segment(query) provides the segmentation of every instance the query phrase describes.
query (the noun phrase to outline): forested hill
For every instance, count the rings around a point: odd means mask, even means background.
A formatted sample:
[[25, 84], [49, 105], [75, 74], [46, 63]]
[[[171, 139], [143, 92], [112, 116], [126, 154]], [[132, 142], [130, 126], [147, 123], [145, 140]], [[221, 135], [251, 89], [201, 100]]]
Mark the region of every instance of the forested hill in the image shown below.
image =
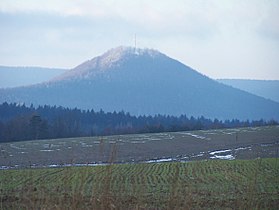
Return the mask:
[[144, 115], [154, 115], [156, 114], [178, 116], [185, 113], [195, 117], [204, 116], [212, 119], [216, 118], [224, 120], [237, 118], [241, 120], [274, 119], [279, 120], [279, 103], [249, 93], [220, 83], [202, 74], [188, 66], [156, 50], [150, 49], [142, 49], [130, 47], [118, 47], [108, 51], [105, 53], [82, 63], [76, 67], [53, 79], [47, 82], [29, 86], [12, 88], [0, 89], [0, 103], [6, 102], [42, 106], [46, 104], [87, 110], [92, 108], [97, 111], [101, 109], [112, 112], [124, 110], [135, 116]]
[[227, 128], [249, 126], [258, 126], [279, 124], [273, 120], [267, 121], [262, 120], [254, 121], [240, 121], [236, 119], [232, 120], [221, 121], [217, 119], [213, 120], [202, 117], [196, 118], [183, 115], [178, 117], [162, 115], [148, 116], [132, 116], [124, 111], [118, 112], [109, 112], [89, 110], [86, 111], [53, 106], [28, 107], [24, 105], [4, 103], [0, 105], [0, 142], [39, 139], [58, 138], [86, 136], [107, 135], [137, 133], [163, 132], [208, 129]]

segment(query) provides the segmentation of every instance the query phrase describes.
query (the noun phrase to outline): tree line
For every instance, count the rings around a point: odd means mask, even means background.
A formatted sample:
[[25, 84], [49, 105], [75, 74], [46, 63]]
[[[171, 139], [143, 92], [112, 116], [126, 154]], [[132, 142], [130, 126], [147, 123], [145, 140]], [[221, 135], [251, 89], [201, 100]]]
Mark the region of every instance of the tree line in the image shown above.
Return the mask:
[[163, 132], [185, 131], [207, 129], [231, 128], [253, 126], [278, 125], [278, 122], [274, 120], [266, 121], [262, 119], [251, 121], [242, 121], [235, 119], [222, 121], [217, 119], [208, 119], [202, 116], [197, 118], [184, 115], [178, 116], [161, 115], [149, 116], [133, 116], [123, 111], [117, 112], [105, 112], [102, 110], [97, 111], [91, 110], [81, 110], [76, 108], [72, 109], [59, 106], [47, 106], [49, 105], [35, 107], [33, 106], [19, 105], [15, 103], [6, 103], [0, 104], [0, 142], [27, 140], [74, 137], [93, 136], [108, 135], [146, 133]]

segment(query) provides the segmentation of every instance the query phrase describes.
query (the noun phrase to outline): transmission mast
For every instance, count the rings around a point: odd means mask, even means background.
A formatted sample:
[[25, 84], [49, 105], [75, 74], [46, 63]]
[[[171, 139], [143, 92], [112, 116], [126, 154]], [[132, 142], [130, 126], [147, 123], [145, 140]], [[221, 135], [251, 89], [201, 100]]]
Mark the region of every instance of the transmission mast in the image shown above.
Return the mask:
[[136, 37], [136, 33], [134, 38], [135, 38], [134, 42], [135, 40], [135, 50], [136, 48], [137, 42]]

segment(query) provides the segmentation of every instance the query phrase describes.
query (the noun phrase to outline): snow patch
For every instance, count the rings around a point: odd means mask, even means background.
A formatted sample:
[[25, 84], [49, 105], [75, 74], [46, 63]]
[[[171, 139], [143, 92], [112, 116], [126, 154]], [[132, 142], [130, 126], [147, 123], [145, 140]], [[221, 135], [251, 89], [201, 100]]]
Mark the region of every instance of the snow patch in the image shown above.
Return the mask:
[[42, 152], [51, 152], [55, 150], [45, 149], [43, 150], [39, 150]]
[[23, 150], [27, 148], [25, 148], [19, 147], [13, 144], [10, 144], [10, 147], [14, 149]]
[[197, 157], [201, 157], [205, 155], [202, 153], [200, 153], [198, 154], [190, 156], [193, 158]]
[[174, 160], [173, 158], [164, 158], [160, 159], [152, 159], [144, 162], [149, 163], [155, 163], [166, 162], [170, 162]]
[[231, 152], [233, 150], [230, 149], [226, 149], [228, 150], [221, 150], [213, 151], [208, 154], [213, 155], [221, 153]]
[[135, 140], [137, 141], [132, 141], [129, 143], [136, 144], [140, 144], [147, 143], [145, 141]]
[[251, 146], [247, 147], [240, 147], [233, 150], [237, 151], [242, 150], [251, 149]]
[[213, 159], [217, 159], [228, 160], [234, 160], [235, 158], [233, 155], [229, 154], [227, 155], [213, 155], [215, 156], [209, 158]]
[[209, 138], [202, 136], [190, 133], [183, 133], [190, 136], [191, 136], [195, 138], [207, 140], [211, 140]]

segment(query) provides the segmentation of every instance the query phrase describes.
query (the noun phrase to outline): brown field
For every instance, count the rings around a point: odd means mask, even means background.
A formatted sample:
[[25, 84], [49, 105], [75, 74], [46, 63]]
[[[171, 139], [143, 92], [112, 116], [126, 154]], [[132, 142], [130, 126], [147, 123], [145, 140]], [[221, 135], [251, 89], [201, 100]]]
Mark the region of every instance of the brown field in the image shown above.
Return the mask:
[[185, 132], [143, 134], [95, 137], [88, 137], [61, 139], [42, 140], [5, 143], [0, 143], [0, 167], [5, 168], [47, 167], [49, 166], [54, 167], [69, 165], [92, 165], [109, 162], [113, 149], [117, 152], [114, 155], [113, 162], [118, 163], [160, 162], [169, 162], [176, 161], [185, 162], [195, 160], [218, 159], [253, 159], [259, 157], [263, 158], [274, 157], [278, 157], [279, 143], [279, 126], [274, 126], [270, 127], [243, 128], [235, 129], [207, 130]]

